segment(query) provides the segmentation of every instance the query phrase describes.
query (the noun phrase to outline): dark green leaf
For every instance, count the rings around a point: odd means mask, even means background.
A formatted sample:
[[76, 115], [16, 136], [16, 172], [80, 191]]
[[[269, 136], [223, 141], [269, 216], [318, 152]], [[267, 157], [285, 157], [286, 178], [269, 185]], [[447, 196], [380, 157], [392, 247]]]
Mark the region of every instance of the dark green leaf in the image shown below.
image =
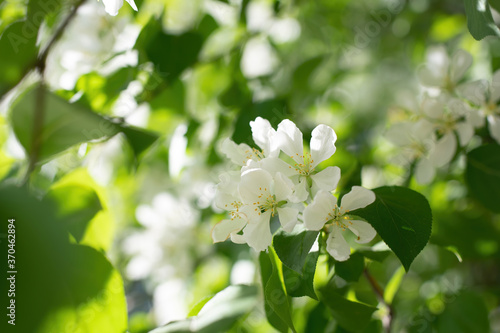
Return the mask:
[[284, 265], [298, 273], [301, 274], [305, 265], [308, 254], [318, 235], [318, 231], [309, 231], [299, 228], [295, 228], [292, 232], [288, 233], [283, 231], [282, 230], [276, 233], [273, 239], [273, 246], [278, 256]]
[[163, 79], [169, 84], [175, 81], [185, 69], [191, 66], [197, 61], [199, 53], [203, 44], [203, 36], [194, 32], [189, 32], [179, 35], [167, 34], [161, 31], [156, 34], [146, 48], [146, 52], [148, 57], [157, 67]]
[[464, 0], [467, 19], [467, 23], [469, 30], [471, 34], [476, 40], [480, 40], [487, 36], [500, 36], [500, 31], [494, 22], [488, 2], [485, 0]]
[[148, 148], [158, 139], [157, 135], [139, 128], [131, 126], [120, 125], [118, 130], [124, 134], [133, 151], [135, 156], [138, 157], [144, 151]]
[[318, 300], [314, 288], [313, 283], [317, 260], [319, 255], [319, 251], [315, 251], [308, 254], [306, 258], [305, 263], [300, 274], [284, 265], [282, 266], [283, 272], [283, 276], [286, 289], [288, 295], [293, 297], [297, 297], [308, 296], [314, 299]]
[[329, 307], [334, 318], [335, 318], [339, 325], [351, 332], [362, 332], [368, 325], [370, 323], [372, 314], [377, 308], [360, 303], [349, 301], [340, 295], [334, 290], [331, 288], [325, 288], [320, 291], [322, 301]]
[[352, 282], [358, 281], [364, 269], [364, 257], [359, 252], [354, 252], [347, 261], [341, 262], [335, 262], [335, 272], [338, 276], [347, 281]]
[[277, 257], [272, 247], [270, 247], [268, 256], [263, 251], [259, 258], [261, 266], [261, 272], [263, 281], [266, 315], [270, 323], [281, 332], [287, 332], [290, 327], [292, 332], [296, 332], [292, 321], [290, 304], [279, 275]]
[[0, 38], [0, 63], [2, 64], [0, 67], [0, 96], [17, 84], [25, 74], [35, 63], [38, 52], [38, 48], [36, 43], [38, 32], [38, 26], [27, 20], [14, 22], [6, 28]]
[[500, 146], [495, 144], [490, 144], [474, 149], [467, 154], [467, 167], [465, 177], [469, 190], [470, 195], [476, 199], [487, 208], [496, 213], [500, 213], [500, 206], [499, 202], [500, 194]]
[[500, 12], [500, 0], [488, 0], [488, 2], [491, 7], [492, 8], [499, 12]]
[[82, 239], [86, 230], [87, 226], [92, 219], [102, 208], [99, 198], [93, 189], [81, 186], [71, 185], [66, 186], [61, 186], [53, 188], [48, 192], [47, 197], [58, 203], [58, 215], [62, 217], [67, 225], [68, 229], [78, 243]]
[[452, 295], [443, 313], [438, 317], [437, 324], [437, 332], [444, 332], [471, 333], [480, 332], [490, 332], [490, 328], [488, 316], [488, 310], [482, 298], [475, 293], [464, 291], [457, 296]]
[[252, 310], [256, 304], [257, 298], [257, 289], [255, 286], [243, 285], [230, 286], [217, 294], [207, 302], [199, 312], [197, 316], [188, 318], [185, 320], [173, 322], [150, 332], [152, 333], [202, 333], [225, 332], [229, 330], [237, 321], [241, 317]]
[[308, 315], [306, 327], [304, 333], [325, 333], [331, 319], [330, 319], [328, 314], [327, 309], [323, 303], [318, 303]]
[[376, 201], [365, 208], [352, 211], [351, 214], [363, 217], [367, 221], [371, 224], [386, 243], [398, 257], [407, 271], [414, 259], [426, 245], [430, 237], [432, 226], [432, 213], [429, 204], [424, 196], [419, 193], [407, 188], [394, 186], [392, 187], [381, 187], [373, 190], [376, 195]]

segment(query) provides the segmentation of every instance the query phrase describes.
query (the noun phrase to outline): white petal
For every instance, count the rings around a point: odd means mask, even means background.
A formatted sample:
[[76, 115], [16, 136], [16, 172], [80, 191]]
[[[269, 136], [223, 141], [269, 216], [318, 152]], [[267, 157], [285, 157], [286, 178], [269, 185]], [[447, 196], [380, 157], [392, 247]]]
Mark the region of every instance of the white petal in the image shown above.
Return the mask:
[[411, 137], [415, 139], [419, 142], [423, 142], [427, 143], [429, 140], [433, 140], [434, 138], [434, 131], [435, 129], [433, 124], [429, 121], [425, 119], [421, 119], [415, 123], [413, 123], [413, 125], [410, 130], [411, 132]]
[[335, 210], [336, 199], [331, 193], [324, 191], [319, 191], [315, 197], [312, 203], [307, 206], [304, 211], [303, 216], [304, 225], [306, 229], [311, 230], [320, 230], [324, 225], [330, 218], [328, 214]]
[[350, 256], [350, 247], [343, 236], [339, 227], [334, 226], [331, 231], [327, 240], [327, 246], [326, 250], [335, 260], [339, 261], [343, 261], [347, 260]]
[[135, 0], [127, 0], [127, 1], [130, 5], [135, 11], [138, 11], [138, 9], [134, 1]]
[[445, 103], [435, 98], [426, 97], [422, 102], [422, 110], [424, 114], [434, 119], [438, 119], [441, 118], [444, 113]]
[[224, 210], [230, 211], [234, 209], [234, 207], [232, 204], [236, 201], [235, 197], [225, 192], [221, 191], [217, 189], [216, 191], [215, 198], [215, 203], [216, 207], [217, 207]]
[[466, 99], [478, 106], [483, 105], [486, 100], [486, 93], [488, 89], [488, 84], [486, 80], [476, 80], [478, 81], [468, 82], [460, 85], [457, 88], [458, 93]]
[[494, 103], [496, 104], [500, 99], [500, 70], [497, 70], [493, 75], [490, 90], [490, 102]]
[[292, 121], [285, 119], [278, 125], [277, 134], [276, 138], [278, 143], [278, 147], [286, 154], [292, 157], [297, 161], [297, 156], [303, 155], [303, 137], [302, 133]]
[[420, 184], [424, 185], [428, 184], [434, 179], [435, 175], [435, 168], [433, 164], [431, 163], [429, 159], [425, 158], [421, 158], [417, 163], [415, 169], [415, 175], [416, 181]]
[[466, 119], [474, 128], [479, 128], [484, 126], [485, 120], [484, 115], [481, 114], [478, 110], [474, 109], [472, 109], [467, 116]]
[[471, 139], [474, 134], [474, 130], [473, 125], [467, 122], [463, 122], [456, 125], [456, 128], [461, 146], [465, 146]]
[[265, 156], [277, 156], [278, 151], [276, 148], [276, 144], [271, 141], [275, 141], [276, 131], [272, 127], [269, 121], [260, 117], [256, 117], [255, 121], [251, 121], [250, 124], [252, 132], [252, 137], [254, 141], [263, 151]]
[[268, 157], [259, 161], [260, 168], [267, 170], [271, 175], [275, 175], [278, 171], [286, 176], [290, 177], [296, 174], [296, 170], [293, 168], [287, 163], [281, 159], [276, 157]]
[[444, 135], [436, 144], [432, 152], [429, 157], [434, 166], [438, 167], [438, 168], [443, 166], [449, 163], [455, 154], [457, 144], [455, 136], [453, 132], [449, 132]]
[[103, 0], [103, 3], [105, 7], [105, 11], [110, 15], [112, 16], [116, 16], [117, 15], [119, 10], [122, 6], [123, 4], [123, 0]]
[[238, 145], [233, 141], [227, 137], [222, 143], [221, 148], [221, 152], [223, 153], [234, 163], [241, 166], [245, 165], [248, 160], [252, 155], [252, 148], [246, 144], [243, 143]]
[[434, 70], [433, 69], [426, 66], [422, 66], [424, 67], [419, 68], [417, 72], [418, 79], [419, 79], [422, 84], [422, 85], [430, 87], [440, 87], [444, 85], [444, 81], [443, 74]]
[[369, 205], [374, 202], [376, 198], [374, 192], [359, 186], [353, 186], [350, 192], [346, 194], [342, 197], [340, 211], [341, 215], [350, 211], [355, 210], [359, 208], [363, 208]]
[[450, 66], [450, 78], [453, 83], [457, 83], [464, 75], [465, 73], [470, 67], [472, 63], [472, 56], [467, 52], [463, 50], [458, 50], [453, 54]]
[[490, 135], [496, 140], [499, 145], [500, 143], [500, 117], [498, 116], [493, 116], [489, 115], [487, 119], [488, 120], [489, 128]]
[[312, 192], [314, 196], [318, 190], [331, 191], [336, 189], [341, 177], [341, 172], [340, 168], [335, 166], [336, 167], [328, 167], [321, 171], [316, 174], [312, 175], [311, 178], [313, 182], [314, 191]]
[[302, 178], [297, 185], [296, 183], [295, 185], [293, 194], [289, 197], [289, 201], [294, 203], [298, 203], [306, 201], [309, 195], [308, 190], [307, 180], [306, 178]]
[[355, 241], [362, 244], [370, 242], [376, 235], [376, 232], [374, 228], [368, 223], [364, 221], [356, 220], [352, 220], [351, 223], [353, 224], [348, 224], [348, 227], [357, 237]]
[[312, 136], [310, 142], [310, 146], [311, 156], [313, 161], [312, 166], [313, 168], [323, 161], [328, 159], [335, 153], [336, 149], [335, 144], [337, 137], [333, 129], [326, 125], [322, 124], [316, 127], [312, 132]]
[[230, 234], [230, 237], [232, 242], [236, 244], [246, 244], [246, 240], [243, 235], [238, 234], [234, 232]]
[[271, 246], [272, 238], [269, 221], [271, 213], [272, 212], [268, 211], [261, 214], [258, 221], [254, 221], [254, 223], [248, 223], [243, 232], [243, 236], [246, 241], [246, 243], [257, 251], [264, 251], [270, 244]]
[[232, 233], [236, 233], [240, 231], [245, 225], [246, 221], [240, 218], [236, 218], [233, 220], [227, 219], [220, 222], [216, 224], [212, 230], [212, 238], [214, 242], [222, 242], [229, 238]]
[[294, 208], [288, 207], [281, 207], [277, 209], [277, 211], [279, 215], [279, 220], [282, 227], [285, 232], [291, 232], [297, 223], [298, 210]]
[[274, 181], [274, 192], [277, 201], [287, 200], [292, 194], [293, 193], [294, 185], [293, 183], [289, 178], [278, 172], [275, 176]]
[[272, 195], [271, 188], [273, 185], [273, 179], [271, 175], [266, 171], [262, 169], [252, 169], [246, 171], [242, 174], [240, 183], [238, 187], [238, 190], [242, 199], [243, 203], [252, 205], [254, 203], [261, 200], [262, 197], [267, 197], [268, 195]]

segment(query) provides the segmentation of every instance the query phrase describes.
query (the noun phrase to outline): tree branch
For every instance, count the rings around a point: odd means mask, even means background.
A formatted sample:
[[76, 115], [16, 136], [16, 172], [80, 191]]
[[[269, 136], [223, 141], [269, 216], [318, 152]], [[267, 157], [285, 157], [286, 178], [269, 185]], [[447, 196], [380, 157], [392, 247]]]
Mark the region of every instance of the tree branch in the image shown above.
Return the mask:
[[388, 308], [389, 312], [386, 318], [386, 320], [383, 320], [383, 324], [385, 329], [389, 333], [391, 332], [392, 324], [393, 319], [395, 315], [394, 309], [391, 304], [389, 304], [385, 301], [384, 296], [384, 291], [377, 281], [375, 279], [370, 273], [366, 267], [364, 270], [364, 274], [375, 293], [377, 297], [382, 304]]
[[37, 88], [34, 109], [33, 125], [28, 168], [24, 177], [23, 184], [27, 183], [31, 174], [35, 168], [39, 157], [42, 144], [42, 138], [43, 126], [45, 115], [45, 96], [44, 73], [46, 65], [47, 56], [52, 48], [62, 35], [65, 29], [75, 16], [79, 7], [87, 0], [78, 0], [72, 8], [68, 15], [58, 27], [44, 49], [39, 55], [33, 68], [40, 73], [41, 81]]

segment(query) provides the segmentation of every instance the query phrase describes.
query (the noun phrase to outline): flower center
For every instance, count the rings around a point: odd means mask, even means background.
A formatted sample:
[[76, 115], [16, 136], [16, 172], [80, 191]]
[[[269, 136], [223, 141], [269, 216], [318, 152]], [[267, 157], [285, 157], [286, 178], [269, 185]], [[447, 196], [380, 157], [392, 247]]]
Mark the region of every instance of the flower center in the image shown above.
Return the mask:
[[230, 216], [232, 221], [233, 220], [241, 215], [239, 210], [243, 205], [244, 204], [240, 201], [234, 201], [229, 204], [225, 204], [225, 208], [230, 211]]
[[247, 160], [247, 161], [251, 159], [257, 161], [259, 161], [265, 158], [264, 152], [263, 150], [261, 151], [255, 148], [252, 148], [252, 150], [246, 150], [245, 152], [245, 156]]
[[304, 155], [300, 155], [296, 152], [296, 156], [290, 156], [293, 160], [295, 162], [293, 166], [289, 166], [290, 169], [294, 168], [300, 175], [307, 176], [311, 175], [314, 171], [314, 167], [312, 167], [312, 165], [314, 161], [310, 153], [305, 153]]
[[277, 212], [277, 208], [283, 205], [287, 201], [282, 201], [278, 202], [275, 195], [271, 194], [267, 188], [262, 189], [262, 187], [259, 187], [260, 194], [258, 196], [258, 201], [254, 202], [253, 205], [256, 206], [255, 210], [259, 215], [267, 211], [271, 211], [271, 215], [274, 216]]
[[349, 212], [347, 211], [343, 214], [340, 213], [340, 209], [341, 208], [336, 205], [335, 205], [334, 209], [329, 213], [325, 219], [326, 221], [325, 227], [329, 228], [327, 227], [330, 225], [336, 225], [342, 229], [344, 232], [348, 227], [348, 225], [352, 225], [352, 221], [351, 223], [350, 218], [347, 214]]

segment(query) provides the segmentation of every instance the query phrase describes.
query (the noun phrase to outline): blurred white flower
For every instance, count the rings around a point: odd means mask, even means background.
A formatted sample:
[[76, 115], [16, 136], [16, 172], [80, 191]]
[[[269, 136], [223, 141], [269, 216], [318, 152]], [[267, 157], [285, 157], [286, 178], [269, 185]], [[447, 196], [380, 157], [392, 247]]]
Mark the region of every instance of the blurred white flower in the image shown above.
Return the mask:
[[327, 252], [334, 258], [339, 261], [344, 261], [348, 259], [350, 255], [350, 247], [343, 236], [341, 232], [349, 229], [357, 237], [355, 242], [362, 243], [366, 243], [372, 240], [375, 236], [376, 232], [370, 224], [364, 221], [356, 220], [352, 219], [348, 214], [350, 211], [368, 206], [375, 201], [375, 195], [372, 191], [358, 186], [354, 186], [351, 191], [343, 196], [340, 206], [337, 206], [337, 198], [327, 191], [319, 191], [310, 205], [308, 205], [304, 211], [304, 225], [306, 229], [313, 230], [320, 230], [325, 227], [329, 235], [327, 241]]
[[482, 126], [485, 118], [487, 121], [490, 134], [500, 145], [500, 107], [497, 105], [500, 100], [500, 70], [494, 73], [490, 85], [487, 81], [483, 80], [476, 81], [465, 84], [458, 89], [461, 94], [478, 108], [477, 118], [474, 124], [478, 127]]
[[419, 70], [418, 75], [421, 82], [424, 86], [430, 87], [434, 87], [449, 91], [455, 89], [457, 85], [471, 65], [472, 63], [472, 56], [467, 52], [463, 50], [457, 50], [450, 59], [444, 46], [436, 46], [429, 49], [426, 56], [427, 58], [427, 63]]
[[136, 218], [145, 229], [133, 232], [124, 240], [122, 245], [124, 253], [128, 254], [131, 258], [126, 268], [126, 274], [128, 278], [135, 280], [151, 277], [154, 281], [158, 282], [173, 278], [185, 278], [191, 274], [192, 259], [188, 249], [195, 245], [195, 239], [185, 236], [194, 233], [195, 224], [199, 216], [199, 212], [192, 207], [190, 203], [183, 199], [175, 198], [171, 193], [161, 192], [154, 197], [151, 204], [139, 205], [136, 210]]
[[418, 183], [427, 184], [433, 180], [436, 171], [433, 163], [429, 158], [431, 150], [433, 151], [436, 144], [436, 137], [432, 123], [424, 119], [422, 119], [417, 122], [405, 122], [397, 123], [388, 129], [385, 135], [387, 139], [395, 145], [401, 148], [401, 153], [397, 156], [402, 159], [402, 165], [409, 166], [416, 161], [415, 172], [415, 176]]
[[[117, 15], [119, 10], [123, 5], [123, 0], [102, 0], [105, 7], [106, 12], [110, 15], [115, 16]], [[138, 10], [134, 0], [126, 0], [135, 11], [137, 11]]]

